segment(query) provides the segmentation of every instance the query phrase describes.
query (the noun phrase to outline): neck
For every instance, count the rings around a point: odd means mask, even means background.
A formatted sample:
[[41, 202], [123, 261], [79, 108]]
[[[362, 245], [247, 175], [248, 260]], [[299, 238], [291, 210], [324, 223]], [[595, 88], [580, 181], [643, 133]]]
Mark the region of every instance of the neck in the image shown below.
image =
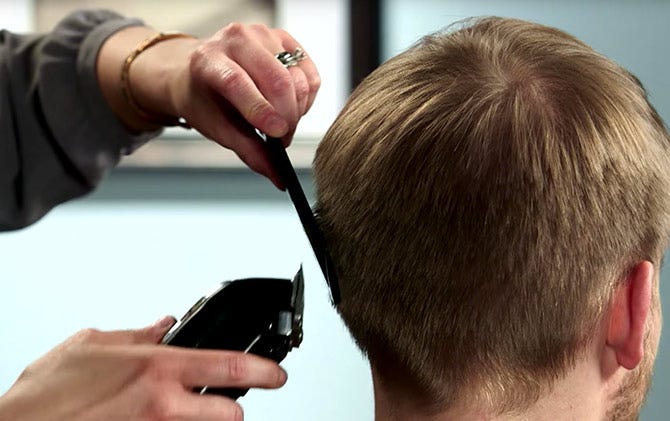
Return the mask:
[[421, 421], [482, 420], [492, 421], [537, 420], [575, 419], [582, 420], [601, 420], [606, 417], [609, 397], [621, 381], [624, 373], [620, 372], [603, 381], [602, 373], [599, 366], [585, 359], [577, 364], [565, 377], [556, 381], [551, 390], [528, 408], [515, 413], [497, 414], [489, 408], [472, 407], [472, 400], [466, 397], [461, 405], [457, 405], [437, 414], [427, 413], [424, 407], [398, 393], [388, 390], [373, 370], [373, 378], [375, 397], [375, 421], [413, 420]]

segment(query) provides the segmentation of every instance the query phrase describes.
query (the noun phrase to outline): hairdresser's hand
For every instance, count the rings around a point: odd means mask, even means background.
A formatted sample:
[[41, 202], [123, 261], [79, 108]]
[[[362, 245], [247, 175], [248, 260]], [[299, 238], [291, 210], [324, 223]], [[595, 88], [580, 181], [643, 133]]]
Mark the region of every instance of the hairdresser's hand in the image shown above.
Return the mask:
[[183, 349], [156, 344], [174, 321], [168, 317], [161, 323], [141, 330], [106, 332], [87, 330], [78, 333], [28, 367], [8, 392], [0, 398], [0, 420], [54, 421], [105, 420], [239, 420], [243, 419], [241, 407], [232, 400], [218, 396], [200, 395], [191, 392], [191, 387], [201, 385], [277, 388], [285, 382], [286, 376], [283, 370], [274, 362], [251, 355], [232, 352]]
[[[252, 128], [257, 128], [269, 135], [283, 138], [288, 146], [299, 120], [311, 107], [320, 84], [318, 72], [307, 51], [307, 57], [296, 66], [287, 69], [274, 55], [284, 51], [292, 52], [301, 45], [285, 31], [260, 25], [229, 24], [207, 40], [180, 38], [160, 42], [141, 53], [130, 66], [130, 83], [133, 94], [144, 109], [156, 114], [183, 117], [193, 127], [207, 137], [236, 152], [241, 159], [254, 170], [278, 182]], [[99, 79], [105, 92], [105, 80], [118, 78], [122, 61], [139, 42], [153, 35], [156, 31], [141, 27], [123, 29], [104, 44], [98, 63]], [[120, 96], [117, 113], [128, 113], [129, 108]], [[112, 84], [106, 91], [107, 98], [119, 95]], [[133, 123], [132, 114], [128, 125], [141, 129], [142, 121]], [[100, 62], [117, 62], [116, 66], [104, 67]]]

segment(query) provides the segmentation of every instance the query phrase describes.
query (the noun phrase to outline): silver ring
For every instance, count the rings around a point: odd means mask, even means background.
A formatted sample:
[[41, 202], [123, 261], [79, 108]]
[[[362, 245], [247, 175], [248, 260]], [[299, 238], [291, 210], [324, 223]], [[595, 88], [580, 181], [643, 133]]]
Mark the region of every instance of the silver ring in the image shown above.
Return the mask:
[[287, 68], [299, 65], [300, 60], [301, 61], [308, 57], [301, 48], [296, 48], [293, 53], [286, 51], [280, 52], [274, 56]]

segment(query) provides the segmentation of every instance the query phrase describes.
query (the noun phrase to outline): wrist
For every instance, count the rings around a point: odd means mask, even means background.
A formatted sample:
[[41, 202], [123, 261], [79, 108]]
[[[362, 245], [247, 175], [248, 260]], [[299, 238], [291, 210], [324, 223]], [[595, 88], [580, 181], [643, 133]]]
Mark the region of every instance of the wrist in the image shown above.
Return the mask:
[[159, 122], [163, 125], [176, 125], [177, 121], [183, 116], [177, 100], [176, 91], [180, 86], [188, 82], [188, 72], [190, 56], [200, 41], [187, 35], [178, 34], [173, 38], [154, 37], [159, 41], [136, 56], [127, 72], [128, 80], [127, 86], [131, 89], [132, 95], [131, 101], [135, 101], [136, 112], [143, 116], [145, 120]]
[[[137, 103], [147, 114], [164, 115], [175, 118], [179, 115], [172, 99], [170, 92], [167, 88], [170, 84], [169, 80], [174, 77], [175, 69], [188, 60], [187, 48], [195, 48], [192, 44], [198, 40], [182, 38], [183, 39], [165, 40], [166, 45], [156, 44], [137, 55], [128, 70], [128, 84]], [[121, 78], [127, 58], [144, 42], [157, 34], [156, 30], [142, 26], [132, 26], [122, 29], [111, 36], [103, 43], [97, 58], [97, 75], [100, 88], [109, 106], [123, 124], [132, 132], [154, 131], [164, 125], [146, 118], [128, 103]], [[179, 58], [185, 54], [187, 59]]]

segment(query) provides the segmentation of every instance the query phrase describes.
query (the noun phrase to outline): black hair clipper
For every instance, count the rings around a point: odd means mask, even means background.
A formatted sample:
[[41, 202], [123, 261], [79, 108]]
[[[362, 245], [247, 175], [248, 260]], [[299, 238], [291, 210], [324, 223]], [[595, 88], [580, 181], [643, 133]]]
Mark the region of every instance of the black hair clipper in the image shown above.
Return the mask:
[[[217, 290], [197, 301], [181, 319], [164, 337], [163, 344], [194, 348], [235, 350], [252, 353], [279, 362], [283, 360], [291, 349], [299, 346], [302, 340], [302, 320], [304, 304], [304, 284], [302, 267], [292, 280], [273, 278], [250, 278], [223, 282]], [[200, 393], [210, 393], [222, 395], [235, 399], [246, 394], [248, 389], [226, 388], [211, 388], [203, 385], [195, 390]]]
[[[301, 267], [293, 280], [274, 278], [251, 278], [224, 282], [211, 294], [200, 299], [163, 338], [162, 344], [192, 348], [236, 350], [256, 354], [280, 363], [291, 349], [299, 346], [302, 340], [302, 328], [304, 301], [304, 281]], [[339, 304], [339, 287], [332, 262], [325, 246], [325, 242], [280, 139], [268, 138], [262, 135], [269, 155], [293, 202], [329, 287], [333, 304]], [[235, 399], [246, 394], [248, 389], [224, 388], [212, 388], [204, 385], [195, 389], [200, 393], [214, 393]]]

